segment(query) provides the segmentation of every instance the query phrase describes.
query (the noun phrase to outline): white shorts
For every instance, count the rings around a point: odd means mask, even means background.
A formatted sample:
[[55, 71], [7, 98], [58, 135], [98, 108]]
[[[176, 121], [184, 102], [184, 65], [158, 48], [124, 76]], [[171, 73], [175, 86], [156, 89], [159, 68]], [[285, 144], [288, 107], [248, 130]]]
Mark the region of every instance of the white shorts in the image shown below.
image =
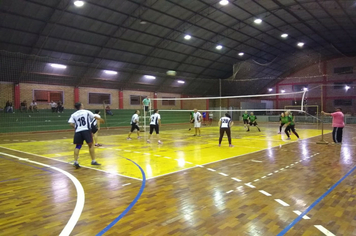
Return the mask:
[[196, 128], [200, 128], [201, 127], [201, 123], [199, 122], [194, 122], [194, 127]]

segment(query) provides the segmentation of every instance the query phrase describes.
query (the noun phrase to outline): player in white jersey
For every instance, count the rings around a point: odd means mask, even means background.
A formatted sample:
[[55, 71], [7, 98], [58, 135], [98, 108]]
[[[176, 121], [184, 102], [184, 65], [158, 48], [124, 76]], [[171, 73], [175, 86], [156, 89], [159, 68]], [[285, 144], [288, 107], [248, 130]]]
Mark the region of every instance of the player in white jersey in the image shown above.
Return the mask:
[[147, 143], [150, 143], [150, 139], [153, 132], [154, 129], [157, 135], [158, 140], [158, 144], [162, 144], [159, 137], [159, 127], [161, 124], [161, 118], [158, 112], [158, 109], [155, 109], [153, 114], [150, 116], [150, 132], [149, 136], [147, 140]]
[[200, 137], [201, 132], [200, 130], [202, 117], [202, 115], [201, 114], [195, 107], [193, 116], [194, 122], [195, 132], [194, 136], [198, 135], [197, 134], [198, 132]]
[[98, 143], [98, 136], [100, 129], [100, 124], [105, 122], [104, 119], [101, 118], [100, 114], [100, 110], [95, 110], [94, 118], [95, 118], [92, 122], [92, 126], [96, 127], [96, 130], [92, 130], [94, 141], [96, 147], [102, 146], [102, 145]]
[[233, 147], [233, 145], [231, 143], [231, 128], [233, 125], [233, 123], [229, 114], [227, 112], [224, 117], [220, 118], [219, 123], [218, 122], [220, 129], [219, 146], [220, 148], [222, 140], [225, 132], [226, 132], [228, 139], [229, 143], [229, 147]]
[[95, 159], [95, 152], [91, 130], [91, 124], [94, 118], [94, 114], [88, 110], [84, 110], [84, 107], [82, 103], [76, 103], [74, 107], [78, 110], [72, 114], [68, 122], [75, 130], [74, 140], [73, 143], [77, 145], [74, 150], [74, 161], [75, 159], [74, 165], [77, 169], [81, 167], [78, 162], [79, 152], [85, 140], [88, 145], [90, 154], [92, 160], [91, 165], [100, 165]]
[[136, 128], [137, 132], [137, 138], [139, 139], [141, 138], [139, 134], [140, 134], [140, 130], [138, 124], [139, 126], [139, 117], [140, 111], [138, 110], [136, 110], [131, 119], [130, 125], [131, 123], [131, 129], [128, 135], [127, 140], [131, 140], [130, 136], [131, 136], [132, 133]]

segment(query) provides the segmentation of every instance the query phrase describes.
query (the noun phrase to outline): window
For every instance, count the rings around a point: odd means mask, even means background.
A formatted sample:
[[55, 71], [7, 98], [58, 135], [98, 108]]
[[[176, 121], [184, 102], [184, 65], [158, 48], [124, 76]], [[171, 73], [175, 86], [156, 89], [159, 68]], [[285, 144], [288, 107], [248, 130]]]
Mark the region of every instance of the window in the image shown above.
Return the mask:
[[308, 88], [308, 85], [293, 85], [293, 91], [298, 92], [300, 91], [304, 91], [304, 88]]
[[353, 67], [351, 66], [349, 67], [335, 67], [334, 69], [334, 73], [337, 74], [353, 74]]
[[130, 96], [130, 105], [141, 105], [142, 100], [148, 96], [131, 95]]
[[64, 96], [63, 91], [57, 91], [39, 90], [34, 90], [33, 93], [33, 99], [37, 101], [38, 102], [43, 102], [48, 103], [52, 101], [56, 102], [60, 102], [59, 101], [63, 103], [63, 98]]
[[[175, 100], [162, 100], [162, 105], [168, 105], [175, 106]], [[163, 99], [168, 98], [168, 99], [172, 99], [172, 97], [163, 97]]]
[[334, 106], [352, 106], [352, 99], [337, 99], [335, 100], [334, 101]]
[[89, 93], [89, 104], [111, 104], [111, 94], [99, 93]]

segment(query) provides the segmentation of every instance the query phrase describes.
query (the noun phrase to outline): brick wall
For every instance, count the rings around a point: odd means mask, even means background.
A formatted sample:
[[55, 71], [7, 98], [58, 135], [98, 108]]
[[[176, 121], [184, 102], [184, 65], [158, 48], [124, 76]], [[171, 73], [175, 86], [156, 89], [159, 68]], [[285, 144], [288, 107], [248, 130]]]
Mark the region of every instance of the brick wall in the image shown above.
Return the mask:
[[0, 82], [0, 107], [5, 108], [6, 103], [8, 100], [14, 104], [14, 84], [9, 82]]

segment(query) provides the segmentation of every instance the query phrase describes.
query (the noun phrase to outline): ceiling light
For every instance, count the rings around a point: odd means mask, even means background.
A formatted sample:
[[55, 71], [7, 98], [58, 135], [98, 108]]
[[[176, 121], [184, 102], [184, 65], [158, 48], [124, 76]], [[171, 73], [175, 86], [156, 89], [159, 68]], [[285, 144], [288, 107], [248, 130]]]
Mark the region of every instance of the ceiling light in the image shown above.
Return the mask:
[[284, 33], [282, 34], [281, 35], [282, 38], [287, 38], [288, 36], [288, 34]]
[[184, 39], [189, 40], [191, 39], [191, 35], [188, 35], [188, 34], [184, 36]]
[[302, 47], [304, 46], [304, 43], [302, 42], [298, 42], [297, 46]]
[[305, 87], [304, 86], [303, 91], [308, 91], [308, 89], [309, 88]]
[[181, 84], [184, 84], [186, 82], [181, 80], [180, 80], [176, 81]]
[[111, 75], [115, 75], [118, 73], [116, 71], [106, 70], [104, 70], [104, 73]]
[[66, 69], [67, 66], [59, 64], [50, 64], [51, 67], [61, 69]]
[[219, 3], [219, 4], [224, 6], [228, 4], [230, 2], [227, 0], [221, 0]]
[[74, 5], [77, 7], [82, 7], [84, 5], [84, 1], [76, 0], [78, 1], [74, 1]]
[[350, 86], [346, 85], [345, 88], [346, 91], [350, 89]]
[[224, 47], [221, 45], [217, 45], [216, 48], [218, 50], [220, 50]]
[[255, 18], [254, 23], [259, 24], [263, 23], [262, 22], [262, 19], [258, 19], [260, 18], [256, 19]]
[[270, 92], [274, 90], [271, 88], [268, 89], [269, 93]]
[[151, 75], [145, 75], [144, 77], [148, 79], [152, 79], [152, 80], [156, 79], [156, 77]]
[[243, 56], [244, 54], [245, 53], [241, 52], [237, 54], [240, 56]]
[[285, 93], [285, 90], [281, 90], [281, 93]]

